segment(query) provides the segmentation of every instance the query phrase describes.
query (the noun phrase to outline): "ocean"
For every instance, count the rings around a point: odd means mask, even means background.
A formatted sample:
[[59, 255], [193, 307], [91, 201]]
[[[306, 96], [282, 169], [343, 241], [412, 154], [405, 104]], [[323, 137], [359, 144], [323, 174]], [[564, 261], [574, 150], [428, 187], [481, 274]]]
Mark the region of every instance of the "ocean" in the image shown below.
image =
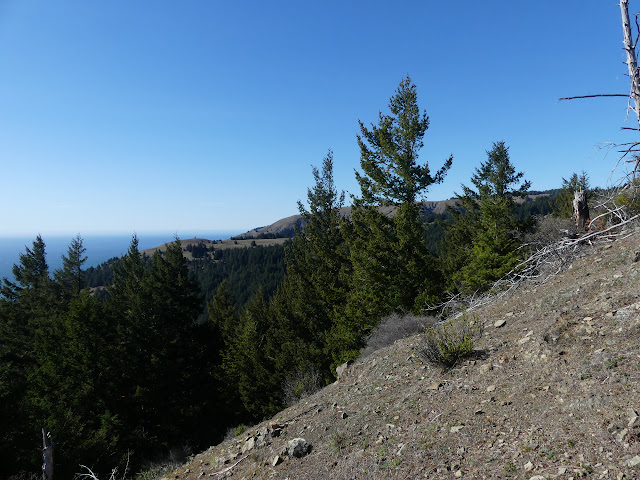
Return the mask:
[[[127, 251], [133, 235], [82, 235], [83, 244], [86, 249], [85, 255], [87, 259], [84, 265], [85, 269], [92, 266], [96, 266], [112, 258], [124, 255]], [[21, 237], [0, 237], [0, 279], [5, 277], [13, 281], [12, 266], [18, 264], [20, 255], [26, 252], [26, 247], [31, 248], [35, 238]], [[45, 245], [46, 258], [50, 273], [62, 266], [62, 256], [66, 254], [70, 243], [74, 236], [50, 236], [42, 235]], [[175, 238], [175, 233], [161, 234], [138, 234], [140, 250], [152, 248], [171, 241]], [[179, 235], [180, 239], [197, 238], [204, 238], [212, 240], [226, 239], [246, 232], [244, 231], [210, 231], [205, 233]]]

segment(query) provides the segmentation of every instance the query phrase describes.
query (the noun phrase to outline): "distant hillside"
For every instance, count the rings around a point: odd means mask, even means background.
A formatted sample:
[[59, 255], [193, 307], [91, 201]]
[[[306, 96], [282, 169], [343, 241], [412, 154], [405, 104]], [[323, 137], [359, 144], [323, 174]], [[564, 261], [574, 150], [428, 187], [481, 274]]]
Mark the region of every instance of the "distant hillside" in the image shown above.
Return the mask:
[[[261, 246], [283, 245], [288, 240], [285, 238], [261, 239], [254, 239], [248, 237], [244, 239], [209, 240], [203, 238], [181, 239], [180, 241], [184, 255], [187, 260], [191, 260], [202, 257], [204, 255], [194, 255], [194, 247], [198, 247], [197, 252], [204, 248], [210, 252], [217, 250], [223, 250]], [[164, 252], [170, 242], [153, 248], [146, 249], [140, 252], [144, 255], [151, 256], [157, 251]]]
[[[275, 236], [293, 231], [296, 225], [300, 226], [302, 221], [301, 215], [294, 215], [282, 219], [270, 225], [256, 228], [249, 231], [235, 238], [254, 238], [271, 234]], [[433, 201], [424, 203], [423, 213], [428, 213], [441, 214], [445, 212], [448, 205], [454, 205], [455, 200], [447, 200], [443, 201]], [[350, 218], [351, 214], [351, 207], [344, 207], [340, 209], [341, 216]], [[380, 207], [380, 210], [386, 214], [393, 214], [397, 207]]]
[[[294, 228], [296, 225], [300, 226], [302, 221], [301, 215], [294, 215], [279, 220], [270, 225], [256, 228], [234, 238], [239, 239], [245, 239], [265, 237], [293, 236]], [[443, 214], [447, 211], [447, 207], [455, 205], [456, 199], [447, 199], [449, 200], [423, 202], [422, 214], [427, 215], [432, 214], [439, 215]], [[526, 197], [526, 199], [516, 199], [517, 202], [521, 203], [534, 201], [543, 197], [549, 197], [552, 193], [540, 192]], [[351, 213], [351, 207], [343, 207], [340, 211], [342, 216], [350, 219]], [[386, 214], [392, 215], [395, 211], [397, 207], [380, 207], [380, 210]]]

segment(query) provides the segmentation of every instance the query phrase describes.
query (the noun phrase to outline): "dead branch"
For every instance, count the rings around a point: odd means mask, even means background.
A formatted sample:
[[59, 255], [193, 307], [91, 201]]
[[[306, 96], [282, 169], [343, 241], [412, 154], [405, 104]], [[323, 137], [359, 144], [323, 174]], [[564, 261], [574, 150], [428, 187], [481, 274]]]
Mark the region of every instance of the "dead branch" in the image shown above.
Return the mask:
[[[596, 231], [577, 238], [565, 238], [547, 245], [539, 247], [523, 261], [503, 277], [494, 283], [487, 293], [481, 293], [477, 291], [469, 295], [457, 294], [450, 294], [449, 299], [434, 308], [441, 311], [444, 318], [440, 323], [444, 323], [460, 317], [468, 312], [483, 306], [491, 304], [514, 292], [518, 288], [526, 282], [534, 281], [539, 284], [545, 284], [566, 268], [574, 259], [581, 246], [592, 245], [596, 242], [609, 242], [638, 233], [626, 231], [623, 227], [639, 219], [640, 214], [636, 214], [600, 231]], [[524, 245], [520, 248], [529, 248], [533, 245]]]
[[630, 95], [628, 94], [595, 94], [593, 95], [584, 95], [580, 96], [564, 97], [559, 98], [559, 101], [567, 100], [582, 99], [590, 98], [603, 97], [627, 97]]
[[[82, 473], [76, 474], [80, 477], [92, 480], [99, 480], [93, 471], [88, 467], [84, 465], [79, 466], [83, 468], [89, 472], [87, 473]], [[130, 456], [128, 452], [127, 457], [127, 462], [125, 466], [124, 472], [122, 476], [122, 480], [125, 480], [128, 470], [130, 460]], [[109, 480], [117, 480], [117, 466], [111, 472]]]
[[214, 476], [221, 475], [229, 471], [239, 464], [242, 461], [247, 458], [248, 458], [249, 455], [245, 455], [247, 456], [243, 457], [234, 464], [221, 470], [221, 471], [210, 474], [210, 476]]

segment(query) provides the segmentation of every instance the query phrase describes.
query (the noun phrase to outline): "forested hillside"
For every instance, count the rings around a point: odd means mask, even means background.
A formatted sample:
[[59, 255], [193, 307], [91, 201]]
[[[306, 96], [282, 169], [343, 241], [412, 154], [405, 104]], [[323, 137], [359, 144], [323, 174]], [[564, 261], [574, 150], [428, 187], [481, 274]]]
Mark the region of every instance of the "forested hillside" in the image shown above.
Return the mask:
[[[0, 295], [0, 477], [39, 470], [41, 428], [47, 428], [56, 443], [56, 471], [60, 478], [71, 478], [82, 463], [101, 475], [127, 463], [133, 471], [188, 447], [198, 450], [222, 439], [228, 428], [269, 417], [289, 404], [335, 380], [335, 366], [358, 357], [368, 337], [383, 318], [393, 313], [438, 314], [450, 296], [476, 295], [491, 289], [495, 281], [519, 267], [540, 237], [545, 215], [565, 216], [576, 188], [589, 188], [586, 175], [578, 182], [566, 181], [555, 195], [542, 195], [531, 201], [515, 201], [526, 196], [532, 186], [511, 162], [508, 146], [500, 140], [492, 143], [452, 208], [442, 214], [423, 215], [419, 207], [431, 185], [445, 181], [454, 156], [442, 159], [434, 170], [419, 156], [430, 119], [419, 107], [416, 88], [409, 77], [402, 80], [377, 124], [360, 124], [361, 170], [355, 174], [361, 191], [352, 200], [350, 217], [340, 215], [346, 199], [333, 180], [333, 153], [329, 151], [319, 168], [312, 168], [313, 181], [305, 202], [298, 205], [302, 221], [285, 245], [222, 249], [197, 243], [186, 249], [179, 240], [149, 255], [141, 255], [135, 236], [126, 255], [99, 268], [84, 270], [85, 254], [80, 236], [71, 243], [62, 270], [48, 271], [45, 241], [39, 236], [13, 269], [15, 280], [3, 279]], [[394, 215], [385, 215], [381, 209], [393, 207]]]

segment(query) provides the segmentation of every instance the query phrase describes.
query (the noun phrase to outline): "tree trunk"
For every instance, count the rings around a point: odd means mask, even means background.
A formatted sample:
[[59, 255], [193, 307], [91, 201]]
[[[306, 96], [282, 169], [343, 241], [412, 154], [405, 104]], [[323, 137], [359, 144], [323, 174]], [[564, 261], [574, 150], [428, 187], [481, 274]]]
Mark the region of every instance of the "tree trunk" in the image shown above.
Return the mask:
[[43, 464], [42, 468], [43, 472], [43, 480], [53, 480], [53, 444], [51, 434], [46, 432], [46, 430], [42, 427], [43, 445]]
[[[628, 0], [620, 0], [620, 4], [622, 19], [622, 25], [624, 37], [623, 43], [627, 58], [628, 71], [631, 83], [631, 87], [629, 96], [633, 99], [633, 109], [636, 115], [638, 122], [638, 128], [640, 131], [640, 76], [638, 68], [636, 50], [636, 46], [633, 42], [632, 32], [630, 22], [628, 8]], [[636, 157], [634, 168], [634, 176], [640, 166], [640, 157]]]
[[589, 210], [586, 197], [586, 192], [581, 189], [581, 190], [574, 192], [573, 209], [573, 214], [576, 224], [577, 233], [584, 232], [589, 223]]

